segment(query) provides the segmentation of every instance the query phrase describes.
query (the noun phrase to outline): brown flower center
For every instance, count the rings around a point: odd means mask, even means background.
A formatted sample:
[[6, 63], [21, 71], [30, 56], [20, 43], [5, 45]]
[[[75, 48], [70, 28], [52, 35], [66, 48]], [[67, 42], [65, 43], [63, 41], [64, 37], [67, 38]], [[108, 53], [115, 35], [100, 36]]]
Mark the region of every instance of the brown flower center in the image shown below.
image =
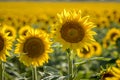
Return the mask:
[[32, 58], [36, 58], [43, 54], [45, 50], [44, 48], [44, 44], [42, 40], [38, 38], [34, 37], [27, 39], [25, 43], [24, 42], [23, 51], [23, 52], [28, 54], [26, 55]]
[[2, 51], [4, 47], [4, 38], [3, 40], [2, 36], [0, 36], [0, 51]]
[[74, 22], [70, 21], [72, 22], [67, 22], [63, 24], [61, 30], [60, 29], [61, 37], [66, 41], [72, 43], [77, 43], [81, 41], [84, 37], [85, 33], [84, 30], [80, 24], [76, 22]]
[[104, 80], [108, 77], [113, 77], [114, 75], [109, 72], [108, 72], [104, 74], [103, 73], [102, 80]]

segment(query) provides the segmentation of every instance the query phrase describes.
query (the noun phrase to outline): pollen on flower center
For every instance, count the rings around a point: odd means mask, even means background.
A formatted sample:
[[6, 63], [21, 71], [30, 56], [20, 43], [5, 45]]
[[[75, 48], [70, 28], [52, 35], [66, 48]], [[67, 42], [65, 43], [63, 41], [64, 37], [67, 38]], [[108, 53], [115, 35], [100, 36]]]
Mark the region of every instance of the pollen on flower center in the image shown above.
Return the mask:
[[4, 47], [4, 40], [0, 35], [0, 51], [2, 51]]
[[32, 58], [36, 58], [43, 54], [45, 50], [44, 47], [43, 41], [42, 40], [38, 38], [33, 37], [28, 39], [27, 39], [25, 43], [24, 44], [23, 51], [25, 54], [26, 52], [28, 56]]
[[60, 29], [61, 37], [66, 41], [72, 43], [77, 43], [81, 41], [84, 37], [85, 33], [84, 30], [79, 23], [75, 22], [74, 22], [70, 21], [72, 22], [67, 22], [63, 24], [61, 30]]

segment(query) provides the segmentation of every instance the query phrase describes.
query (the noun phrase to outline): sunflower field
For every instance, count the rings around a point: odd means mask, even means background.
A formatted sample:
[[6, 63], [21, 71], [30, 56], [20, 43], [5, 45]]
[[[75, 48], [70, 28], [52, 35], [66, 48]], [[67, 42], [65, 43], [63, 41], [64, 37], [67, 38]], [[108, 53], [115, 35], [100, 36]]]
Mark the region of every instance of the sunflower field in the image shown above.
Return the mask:
[[48, 1], [0, 1], [0, 30], [1, 28], [0, 35], [0, 80], [120, 80], [120, 11], [119, 2], [109, 2], [101, 1], [97, 2], [77, 1], [61, 1], [57, 2], [57, 1], [52, 2]]

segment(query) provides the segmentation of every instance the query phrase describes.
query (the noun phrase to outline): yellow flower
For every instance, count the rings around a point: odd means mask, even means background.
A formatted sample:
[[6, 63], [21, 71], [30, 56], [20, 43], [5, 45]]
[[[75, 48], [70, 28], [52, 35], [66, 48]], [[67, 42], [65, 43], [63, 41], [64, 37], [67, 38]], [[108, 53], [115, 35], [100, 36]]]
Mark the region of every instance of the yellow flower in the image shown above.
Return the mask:
[[95, 42], [94, 41], [91, 45], [94, 49], [94, 53], [96, 56], [100, 56], [102, 52], [102, 48], [100, 44], [101, 43]]
[[9, 56], [11, 55], [9, 53], [8, 50], [11, 50], [12, 45], [12, 41], [10, 37], [8, 37], [8, 33], [4, 33], [4, 31], [0, 28], [1, 29], [0, 34], [0, 60], [2, 61], [6, 61], [6, 55]]
[[106, 38], [109, 39], [111, 44], [114, 44], [115, 42], [115, 40], [116, 36], [120, 35], [120, 30], [116, 28], [111, 28], [113, 29], [110, 29], [106, 35]]
[[48, 53], [51, 53], [52, 51], [51, 47], [50, 49], [51, 43], [49, 40], [49, 35], [43, 31], [42, 30], [30, 29], [32, 30], [28, 31], [26, 36], [25, 37], [21, 36], [20, 37], [18, 40], [19, 43], [15, 46], [17, 46], [15, 52], [16, 53], [20, 54], [19, 55], [19, 60], [27, 66], [30, 66], [31, 65], [35, 67], [37, 66], [41, 66], [46, 62], [48, 62], [49, 57]]
[[119, 77], [120, 73], [120, 69], [116, 67], [112, 66], [113, 67], [109, 67], [105, 72], [102, 72], [102, 75], [101, 80], [112, 80], [110, 79], [115, 80], [120, 80], [120, 75]]
[[90, 45], [89, 44], [88, 49], [83, 48], [79, 49], [77, 49], [77, 53], [79, 57], [84, 58], [89, 58], [93, 56], [94, 54], [94, 48]]
[[9, 37], [13, 39], [14, 41], [16, 37], [16, 32], [15, 28], [11, 26], [3, 25], [3, 29], [4, 33], [9, 33], [8, 36]]
[[29, 29], [30, 29], [32, 28], [28, 25], [21, 27], [19, 31], [18, 32], [19, 36], [26, 36], [26, 32], [27, 33]]
[[60, 42], [63, 46], [63, 48], [64, 50], [68, 48], [74, 50], [72, 51], [76, 51], [76, 49], [85, 47], [86, 49], [87, 47], [87, 45], [94, 41], [95, 41], [93, 37], [93, 35], [97, 34], [93, 31], [91, 29], [95, 27], [93, 23], [88, 21], [89, 16], [82, 17], [81, 15], [81, 11], [77, 11], [73, 10], [67, 11], [65, 10], [59, 14], [58, 15], [58, 20], [56, 24], [52, 27], [54, 31], [54, 35], [53, 35], [55, 39], [55, 41]]

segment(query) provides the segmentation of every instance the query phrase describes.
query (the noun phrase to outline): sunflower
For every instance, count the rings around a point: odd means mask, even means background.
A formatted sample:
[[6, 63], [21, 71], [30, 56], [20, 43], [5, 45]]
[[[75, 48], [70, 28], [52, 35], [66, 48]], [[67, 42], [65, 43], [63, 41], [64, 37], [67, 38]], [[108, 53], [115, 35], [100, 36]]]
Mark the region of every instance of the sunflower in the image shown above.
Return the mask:
[[9, 33], [8, 36], [8, 37], [13, 38], [13, 41], [16, 37], [16, 32], [15, 28], [10, 26], [4, 25], [3, 24], [3, 29], [4, 33]]
[[50, 49], [51, 42], [49, 40], [49, 35], [43, 31], [41, 30], [34, 29], [30, 29], [27, 33], [27, 35], [25, 37], [21, 36], [20, 37], [18, 40], [18, 44], [15, 46], [17, 46], [15, 52], [16, 53], [20, 54], [19, 55], [19, 60], [24, 64], [27, 66], [30, 66], [31, 65], [35, 67], [37, 66], [41, 66], [46, 62], [48, 62], [49, 57], [48, 53], [51, 53], [52, 51], [51, 47]]
[[102, 52], [102, 48], [100, 44], [101, 43], [95, 42], [94, 42], [90, 45], [94, 48], [94, 52], [96, 56], [100, 56]]
[[89, 58], [93, 56], [94, 54], [94, 48], [90, 45], [89, 44], [88, 49], [85, 48], [77, 49], [77, 55], [82, 58]]
[[12, 44], [12, 39], [9, 37], [8, 36], [9, 34], [8, 33], [4, 33], [4, 31], [0, 28], [1, 29], [0, 34], [0, 60], [2, 61], [6, 61], [6, 55], [9, 56], [10, 56], [9, 52], [7, 51], [11, 50]]
[[30, 29], [32, 28], [28, 25], [21, 27], [18, 32], [19, 36], [26, 36], [26, 32], [27, 33], [29, 29]]
[[120, 30], [116, 28], [111, 28], [113, 29], [110, 29], [106, 35], [106, 39], [107, 37], [110, 41], [110, 43], [114, 44], [115, 42], [115, 40], [116, 36], [120, 35]]
[[112, 80], [110, 79], [115, 80], [120, 80], [120, 75], [119, 77], [120, 73], [120, 69], [116, 67], [112, 66], [113, 67], [109, 67], [106, 71], [101, 73], [101, 80]]
[[93, 31], [91, 29], [95, 27], [93, 23], [88, 21], [89, 16], [86, 16], [82, 17], [81, 15], [81, 11], [79, 10], [80, 11], [73, 10], [67, 11], [65, 10], [56, 16], [58, 16], [57, 23], [52, 27], [54, 34], [53, 32], [54, 39], [56, 42], [60, 42], [63, 46], [63, 49], [66, 50], [68, 48], [74, 51], [76, 51], [76, 49], [85, 47], [86, 49], [87, 47], [87, 45], [93, 42], [94, 40], [95, 42], [93, 35], [97, 34]]

